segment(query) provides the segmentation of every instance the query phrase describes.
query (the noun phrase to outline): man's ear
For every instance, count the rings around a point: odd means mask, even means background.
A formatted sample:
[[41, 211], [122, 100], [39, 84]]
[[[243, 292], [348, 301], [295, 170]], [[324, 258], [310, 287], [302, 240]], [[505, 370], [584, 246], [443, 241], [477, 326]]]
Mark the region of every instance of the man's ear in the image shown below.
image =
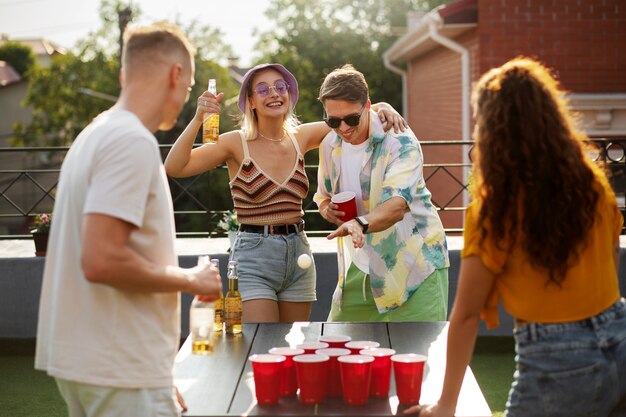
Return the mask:
[[368, 98], [365, 104], [365, 107], [368, 112], [371, 108], [371, 102], [370, 98]]
[[173, 64], [170, 68], [169, 78], [170, 86], [171, 88], [175, 88], [180, 81], [181, 83], [181, 78], [183, 70], [182, 65], [177, 63]]

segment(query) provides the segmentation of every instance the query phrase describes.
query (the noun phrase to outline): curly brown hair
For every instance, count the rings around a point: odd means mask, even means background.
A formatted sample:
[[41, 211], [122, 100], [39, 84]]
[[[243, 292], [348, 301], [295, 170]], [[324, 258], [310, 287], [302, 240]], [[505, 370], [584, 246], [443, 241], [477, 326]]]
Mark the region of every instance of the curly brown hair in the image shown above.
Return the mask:
[[592, 161], [585, 156], [586, 146], [584, 141], [587, 137], [576, 129], [574, 118], [568, 109], [564, 94], [556, 80], [542, 64], [530, 58], [519, 57], [483, 75], [476, 86], [472, 98], [476, 122], [474, 134], [477, 143], [473, 155], [475, 159], [472, 193], [480, 202], [479, 223], [481, 230], [481, 245], [489, 233], [498, 248], [511, 251], [518, 241], [534, 267], [545, 268], [549, 274], [549, 281], [560, 286], [570, 266], [584, 247], [586, 237], [594, 222], [596, 205], [599, 197]]

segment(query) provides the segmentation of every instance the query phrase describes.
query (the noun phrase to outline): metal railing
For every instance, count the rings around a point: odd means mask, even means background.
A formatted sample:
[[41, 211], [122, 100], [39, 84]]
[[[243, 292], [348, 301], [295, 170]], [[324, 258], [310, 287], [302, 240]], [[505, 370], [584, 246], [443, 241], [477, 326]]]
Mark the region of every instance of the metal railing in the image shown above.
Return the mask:
[[[61, 164], [69, 147], [25, 147], [21, 148], [0, 148], [0, 239], [15, 238], [30, 238], [29, 227], [35, 214], [52, 212]], [[455, 234], [462, 233], [462, 218], [468, 201], [467, 192], [467, 177], [471, 165], [470, 152], [474, 142], [454, 141], [421, 141], [425, 161], [424, 172], [427, 188], [431, 191], [433, 203], [438, 209], [447, 233]], [[226, 167], [222, 166], [197, 176], [184, 179], [169, 178], [175, 213], [177, 237], [225, 236], [225, 232], [217, 228], [217, 223], [226, 211], [232, 208]], [[605, 162], [622, 212], [625, 213], [626, 179], [626, 139], [592, 139], [597, 146], [591, 158]], [[306, 168], [311, 184], [309, 194], [303, 204], [308, 235], [325, 235], [334, 227], [322, 219], [312, 198], [317, 186], [317, 163], [307, 159]], [[172, 145], [160, 145], [162, 156], [166, 155]]]

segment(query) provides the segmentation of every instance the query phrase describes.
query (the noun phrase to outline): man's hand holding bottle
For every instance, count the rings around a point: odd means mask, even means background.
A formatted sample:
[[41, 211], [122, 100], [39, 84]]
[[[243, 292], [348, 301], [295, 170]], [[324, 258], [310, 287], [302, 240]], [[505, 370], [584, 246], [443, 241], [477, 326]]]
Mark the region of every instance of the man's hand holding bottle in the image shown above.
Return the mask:
[[[218, 268], [217, 268], [210, 262], [210, 258], [208, 256], [204, 257], [200, 257], [199, 260], [198, 265], [190, 269], [189, 271], [191, 275], [191, 283], [189, 291], [193, 294], [198, 295], [201, 301], [214, 301], [220, 298], [222, 293], [222, 283]], [[207, 258], [206, 262], [202, 259]]]

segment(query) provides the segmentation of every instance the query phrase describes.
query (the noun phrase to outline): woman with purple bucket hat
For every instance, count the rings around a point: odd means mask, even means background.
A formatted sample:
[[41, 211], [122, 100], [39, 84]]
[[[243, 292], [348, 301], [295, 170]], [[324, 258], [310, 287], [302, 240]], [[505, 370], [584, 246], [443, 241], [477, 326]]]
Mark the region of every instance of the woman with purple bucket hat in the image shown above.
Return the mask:
[[[251, 68], [244, 76], [239, 95], [238, 105], [243, 114], [241, 129], [221, 134], [217, 143], [209, 143], [193, 149], [194, 140], [206, 114], [218, 112], [223, 93], [216, 95], [205, 91], [199, 98], [195, 116], [174, 144], [165, 162], [167, 174], [176, 177], [190, 177], [216, 167], [225, 162], [228, 168], [233, 205], [241, 225], [231, 253], [231, 259], [238, 262], [239, 285], [243, 301], [243, 322], [283, 322], [308, 321], [312, 303], [316, 298], [316, 275], [314, 262], [310, 268], [298, 268], [297, 258], [302, 254], [313, 257], [304, 229], [302, 202], [308, 193], [309, 184], [304, 165], [304, 153], [319, 147], [321, 141], [330, 129], [324, 122], [300, 124], [293, 110], [298, 99], [298, 83], [292, 73], [278, 63], [264, 63]], [[379, 104], [380, 120], [388, 120], [387, 128], [404, 129], [406, 123], [390, 105]]]

